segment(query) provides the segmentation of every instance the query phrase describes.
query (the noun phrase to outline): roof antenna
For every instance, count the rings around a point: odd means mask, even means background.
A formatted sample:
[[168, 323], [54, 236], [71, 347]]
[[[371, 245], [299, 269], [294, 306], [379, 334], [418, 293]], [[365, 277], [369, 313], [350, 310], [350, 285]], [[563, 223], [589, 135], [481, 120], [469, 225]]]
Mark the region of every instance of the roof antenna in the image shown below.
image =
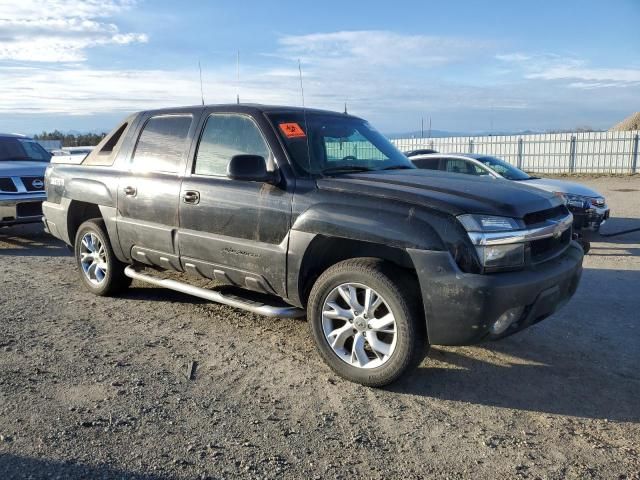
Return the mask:
[[200, 81], [201, 99], [202, 104], [204, 107], [205, 101], [204, 103], [203, 87], [202, 76], [202, 72], [200, 60], [198, 61], [199, 73]]
[[304, 94], [303, 81], [303, 77], [300, 58], [298, 61], [299, 73], [301, 94], [303, 113], [303, 119], [305, 128], [305, 132], [307, 151], [308, 169], [311, 170], [310, 146], [309, 141], [309, 132], [307, 120], [305, 101]]
[[240, 104], [239, 87], [240, 89], [240, 52], [238, 49], [237, 54], [237, 104]]

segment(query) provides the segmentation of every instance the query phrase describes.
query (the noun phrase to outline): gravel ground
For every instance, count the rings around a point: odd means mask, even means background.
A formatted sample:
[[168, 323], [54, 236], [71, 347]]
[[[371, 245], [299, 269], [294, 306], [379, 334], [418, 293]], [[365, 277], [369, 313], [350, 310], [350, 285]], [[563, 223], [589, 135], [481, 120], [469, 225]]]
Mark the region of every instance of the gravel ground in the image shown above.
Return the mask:
[[[608, 238], [593, 245], [577, 295], [561, 312], [526, 331], [499, 342], [470, 347], [434, 348], [417, 372], [385, 390], [369, 389], [337, 379], [316, 355], [305, 321], [264, 318], [138, 283], [120, 298], [93, 298], [81, 288], [73, 261], [65, 247], [42, 232], [38, 225], [0, 229], [0, 478], [120, 478], [143, 479], [222, 478], [550, 478], [640, 478], [640, 315], [640, 232]], [[640, 177], [579, 179], [607, 195], [615, 216], [604, 228], [606, 233], [640, 226]], [[193, 361], [198, 362], [192, 379], [187, 379]]]

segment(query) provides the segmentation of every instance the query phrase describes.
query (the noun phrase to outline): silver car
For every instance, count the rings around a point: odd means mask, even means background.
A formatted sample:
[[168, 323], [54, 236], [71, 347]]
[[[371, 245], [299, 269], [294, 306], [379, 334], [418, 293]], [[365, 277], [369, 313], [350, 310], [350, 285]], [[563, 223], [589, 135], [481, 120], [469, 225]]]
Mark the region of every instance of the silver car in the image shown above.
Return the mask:
[[574, 217], [573, 228], [586, 253], [589, 249], [592, 236], [599, 231], [601, 225], [609, 218], [610, 210], [604, 197], [597, 192], [578, 183], [562, 180], [534, 177], [506, 162], [493, 156], [480, 154], [448, 154], [442, 153], [420, 154], [415, 155], [410, 152], [406, 154], [417, 167], [423, 169], [432, 169], [479, 176], [486, 176], [520, 182], [526, 185], [562, 195], [566, 200], [567, 205]]
[[45, 171], [49, 163], [51, 155], [33, 139], [21, 135], [0, 133], [0, 227], [23, 223], [29, 223], [40, 222], [42, 217], [42, 203], [46, 198], [44, 179]]

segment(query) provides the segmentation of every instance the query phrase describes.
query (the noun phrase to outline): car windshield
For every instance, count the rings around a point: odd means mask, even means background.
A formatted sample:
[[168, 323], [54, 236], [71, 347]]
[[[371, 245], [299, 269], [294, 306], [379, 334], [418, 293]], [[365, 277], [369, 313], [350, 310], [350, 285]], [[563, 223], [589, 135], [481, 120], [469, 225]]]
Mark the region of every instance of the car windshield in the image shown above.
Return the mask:
[[505, 178], [511, 180], [527, 180], [532, 178], [528, 174], [508, 163], [500, 159], [493, 157], [481, 157], [476, 159]]
[[338, 114], [323, 114], [311, 112], [270, 114], [269, 117], [286, 145], [289, 153], [298, 168], [311, 175], [333, 175], [363, 171], [374, 171], [398, 169], [414, 169], [413, 164], [382, 135], [374, 129], [364, 120]]
[[18, 161], [25, 160], [49, 162], [52, 155], [34, 140], [25, 138], [9, 137], [0, 137], [0, 161]]

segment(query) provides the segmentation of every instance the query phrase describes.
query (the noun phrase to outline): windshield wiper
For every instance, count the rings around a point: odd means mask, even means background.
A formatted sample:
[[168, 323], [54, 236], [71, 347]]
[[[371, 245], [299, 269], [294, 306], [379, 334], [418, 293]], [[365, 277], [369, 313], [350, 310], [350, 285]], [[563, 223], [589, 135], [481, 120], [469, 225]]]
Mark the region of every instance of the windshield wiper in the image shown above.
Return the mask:
[[343, 165], [329, 168], [322, 170], [322, 174], [333, 174], [342, 173], [357, 172], [374, 171], [371, 168], [357, 165]]

